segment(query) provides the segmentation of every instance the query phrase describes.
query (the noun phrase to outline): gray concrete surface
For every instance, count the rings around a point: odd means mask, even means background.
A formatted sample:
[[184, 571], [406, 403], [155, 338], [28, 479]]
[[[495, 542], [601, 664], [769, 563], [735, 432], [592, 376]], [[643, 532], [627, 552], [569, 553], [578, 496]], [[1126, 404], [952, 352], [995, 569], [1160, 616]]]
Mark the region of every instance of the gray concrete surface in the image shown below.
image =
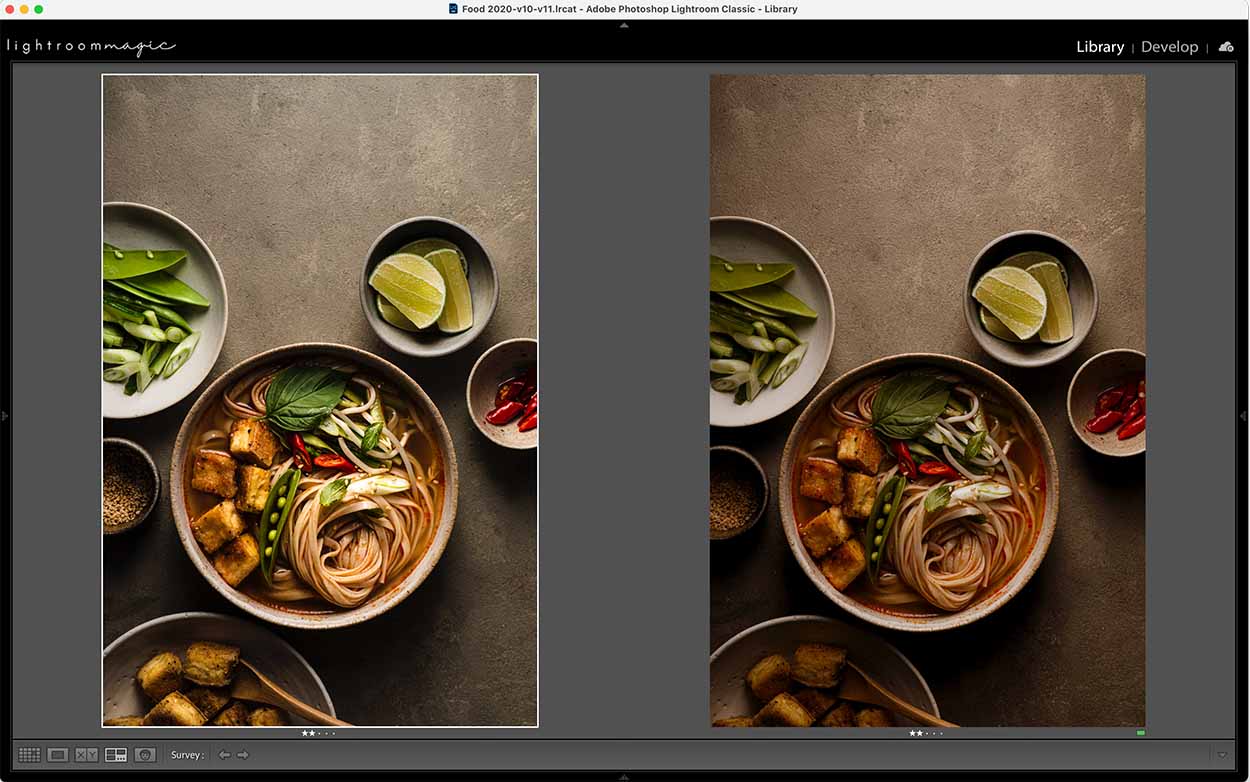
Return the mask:
[[[398, 608], [363, 625], [334, 631], [304, 632], [273, 628], [310, 660], [327, 685], [343, 720], [368, 725], [519, 725], [537, 722], [536, 453], [501, 450], [479, 435], [465, 409], [464, 383], [476, 356], [500, 339], [536, 335], [536, 79], [526, 76], [378, 77], [298, 76], [188, 76], [106, 77], [104, 85], [104, 199], [139, 201], [172, 212], [200, 234], [223, 267], [231, 304], [229, 332], [212, 376], [264, 349], [300, 341], [336, 341], [372, 350], [408, 371], [438, 405], [454, 438], [461, 477], [459, 512], [447, 550], [430, 578]], [[360, 310], [356, 283], [371, 243], [388, 225], [413, 215], [443, 215], [467, 226], [479, 236], [499, 268], [500, 302], [490, 326], [474, 343], [448, 358], [417, 360], [388, 351], [369, 329]], [[239, 613], [198, 575], [179, 544], [166, 494], [153, 516], [136, 532], [104, 541], [104, 642], [153, 617], [189, 609]], [[163, 469], [194, 394], [171, 409], [134, 422], [105, 421], [104, 434], [130, 437], [146, 446]]]
[[[742, 214], [776, 224], [806, 244], [829, 277], [837, 312], [836, 339], [820, 388], [845, 371], [873, 358], [906, 351], [939, 351], [976, 360], [1015, 384], [1041, 416], [1057, 452], [1062, 486], [1058, 528], [1046, 559], [1028, 586], [999, 612], [966, 628], [937, 634], [909, 634], [873, 629], [901, 649], [928, 679], [946, 719], [977, 726], [1139, 726], [1145, 724], [1145, 458], [1116, 461], [1098, 457], [1079, 443], [1066, 421], [1065, 396], [1070, 377], [1089, 355], [1114, 347], [1146, 348], [1145, 80], [1135, 76], [726, 76], [711, 81], [711, 214]], [[1000, 234], [1025, 227], [1050, 231], [1068, 240], [1088, 262], [1099, 285], [1101, 311], [1090, 335], [1074, 356], [1043, 370], [1019, 370], [998, 363], [979, 350], [965, 324], [961, 299], [967, 269], [979, 249]], [[768, 617], [810, 612], [856, 621], [827, 601], [803, 575], [787, 547], [775, 502], [766, 519], [746, 536], [711, 546], [711, 647]], [[712, 442], [741, 445], [757, 455], [776, 480], [782, 446], [804, 403], [784, 415], [745, 431], [713, 430]]]

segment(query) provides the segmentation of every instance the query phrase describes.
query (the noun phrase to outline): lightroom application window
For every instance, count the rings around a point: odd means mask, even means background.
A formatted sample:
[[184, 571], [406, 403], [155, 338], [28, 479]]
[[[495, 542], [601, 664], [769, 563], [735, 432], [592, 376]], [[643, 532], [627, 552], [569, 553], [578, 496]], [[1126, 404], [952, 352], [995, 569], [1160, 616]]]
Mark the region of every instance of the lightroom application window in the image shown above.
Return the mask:
[[50, 0], [0, 5], [5, 148], [3, 397], [8, 777], [310, 774], [630, 779], [958, 775], [1246, 777], [1246, 5], [1210, 1], [1136, 8], [1088, 3], [1009, 9], [966, 3], [943, 18], [919, 4], [889, 4], [836, 19], [822, 3], [491, 6], [479, 3], [192, 2]]

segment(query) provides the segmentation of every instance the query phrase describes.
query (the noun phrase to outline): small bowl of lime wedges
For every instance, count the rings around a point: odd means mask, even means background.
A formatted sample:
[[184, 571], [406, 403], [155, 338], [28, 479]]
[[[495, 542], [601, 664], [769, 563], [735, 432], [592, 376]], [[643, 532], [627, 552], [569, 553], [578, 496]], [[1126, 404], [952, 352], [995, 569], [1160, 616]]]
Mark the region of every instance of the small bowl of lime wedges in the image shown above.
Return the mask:
[[495, 267], [482, 243], [468, 228], [442, 217], [422, 216], [400, 221], [383, 232], [369, 250], [360, 284], [361, 305], [367, 321], [384, 344], [406, 355], [422, 357], [446, 356], [472, 342], [487, 326], [498, 303], [498, 279]]
[[1006, 234], [993, 240], [978, 254], [969, 271], [965, 293], [965, 315], [971, 333], [982, 349], [1003, 363], [1021, 367], [1039, 367], [1054, 363], [1073, 353], [1085, 339], [1092, 327], [1098, 311], [1097, 287], [1089, 267], [1072, 246], [1057, 236], [1037, 230], [1024, 230]]

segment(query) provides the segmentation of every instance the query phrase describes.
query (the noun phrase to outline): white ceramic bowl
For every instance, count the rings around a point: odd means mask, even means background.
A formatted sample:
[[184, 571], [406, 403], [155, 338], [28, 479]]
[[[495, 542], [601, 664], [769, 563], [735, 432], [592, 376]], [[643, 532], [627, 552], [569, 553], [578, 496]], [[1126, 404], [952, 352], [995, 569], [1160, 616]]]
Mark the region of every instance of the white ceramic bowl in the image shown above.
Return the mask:
[[[797, 615], [768, 620], [737, 634], [713, 653], [710, 663], [711, 720], [755, 714], [762, 705], [757, 703], [745, 681], [746, 672], [759, 660], [771, 654], [780, 654], [790, 657], [798, 644], [807, 642], [824, 643], [847, 649], [848, 657], [867, 674], [908, 702], [936, 716], [940, 716], [937, 704], [924, 678], [911, 662], [892, 645], [861, 629], [833, 619], [811, 615]], [[906, 726], [916, 724], [896, 714], [897, 725]]]
[[[455, 520], [458, 496], [458, 468], [451, 436], [437, 407], [414, 380], [396, 366], [373, 354], [357, 348], [329, 343], [302, 343], [273, 349], [244, 360], [219, 377], [201, 394], [184, 419], [174, 444], [170, 477], [170, 496], [176, 528], [186, 553], [206, 580], [223, 596], [239, 608], [265, 621], [296, 628], [321, 630], [357, 624], [384, 613], [406, 599], [429, 576], [445, 549]], [[201, 418], [219, 406], [221, 394], [246, 376], [266, 366], [315, 361], [347, 362], [382, 378], [409, 399], [438, 444], [443, 461], [444, 495], [439, 527], [421, 560], [397, 583], [391, 583], [359, 606], [316, 613], [277, 608], [229, 585], [215, 569], [211, 559], [198, 544], [191, 531], [185, 496], [190, 487], [185, 465], [193, 457], [195, 448], [191, 440]]]
[[[240, 647], [242, 657], [297, 698], [332, 716], [336, 714], [330, 696], [316, 672], [299, 652], [265, 628], [239, 618], [204, 612], [187, 612], [163, 616], [139, 625], [117, 638], [103, 651], [103, 715], [105, 719], [146, 714], [152, 704], [135, 682], [136, 672], [146, 661], [159, 652], [170, 651], [182, 656], [187, 646], [196, 641], [214, 641]], [[292, 724], [308, 724], [289, 713]]]
[[[1056, 527], [1059, 503], [1059, 474], [1055, 453], [1044, 425], [1023, 396], [999, 376], [970, 361], [942, 354], [907, 353], [874, 360], [843, 374], [813, 398], [793, 427], [783, 450], [779, 478], [779, 504], [784, 531], [793, 554], [810, 581], [831, 601], [860, 619], [890, 629], [909, 631], [935, 631], [966, 625], [992, 613], [1016, 595], [1033, 576], [1046, 554]], [[1003, 403], [1015, 409], [1022, 425], [1030, 429], [1042, 460], [1047, 489], [1040, 527], [1033, 547], [1014, 573], [1005, 581], [961, 611], [949, 613], [938, 611], [930, 615], [897, 615], [879, 611], [834, 588], [823, 575], [799, 537], [794, 509], [800, 444], [807, 439], [807, 431], [817, 423], [827, 421], [827, 409], [831, 401], [857, 383], [869, 377], [897, 372], [910, 367], [936, 367], [958, 373], [974, 385], [987, 389]]]
[[193, 230], [175, 217], [157, 208], [131, 202], [108, 202], [103, 205], [103, 241], [124, 249], [184, 249], [188, 257], [169, 271], [179, 279], [196, 290], [211, 302], [210, 308], [188, 307], [179, 308], [193, 330], [201, 332], [200, 341], [186, 363], [170, 378], [155, 378], [145, 391], [127, 397], [124, 392], [124, 384], [101, 381], [102, 416], [111, 419], [137, 418], [163, 410], [179, 402], [200, 385], [212, 369], [220, 353], [226, 332], [228, 319], [228, 297], [221, 269], [209, 248]]
[[760, 423], [781, 414], [802, 400], [815, 385], [824, 371], [832, 348], [835, 329], [834, 305], [827, 279], [814, 258], [798, 240], [779, 228], [752, 218], [733, 216], [719, 216], [710, 219], [710, 253], [731, 261], [747, 261], [765, 263], [790, 262], [796, 269], [779, 284], [819, 314], [815, 321], [793, 318], [788, 320], [801, 339], [808, 344], [807, 352], [796, 372], [779, 388], [766, 388], [750, 403], [737, 405], [731, 394], [709, 389], [711, 426], [736, 427]]

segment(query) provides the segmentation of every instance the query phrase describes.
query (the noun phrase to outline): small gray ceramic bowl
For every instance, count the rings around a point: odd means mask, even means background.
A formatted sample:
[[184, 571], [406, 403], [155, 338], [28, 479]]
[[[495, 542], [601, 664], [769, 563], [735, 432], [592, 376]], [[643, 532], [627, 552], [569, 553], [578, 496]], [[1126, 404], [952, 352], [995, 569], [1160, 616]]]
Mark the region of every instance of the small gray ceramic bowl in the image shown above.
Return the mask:
[[[1098, 296], [1095, 281], [1086, 263], [1073, 248], [1057, 236], [1037, 230], [1023, 230], [1005, 234], [992, 241], [978, 254], [969, 271], [964, 292], [965, 314], [968, 326], [981, 348], [996, 359], [1010, 365], [1022, 367], [1039, 367], [1054, 363], [1073, 353], [1085, 339], [1092, 327], [1098, 311]], [[1027, 251], [1043, 252], [1056, 257], [1064, 267], [1069, 279], [1068, 289], [1073, 313], [1073, 338], [1055, 345], [1036, 342], [1012, 342], [993, 336], [982, 325], [979, 314], [980, 305], [972, 296], [973, 288], [984, 274], [1012, 256]]]
[[491, 347], [480, 356], [470, 372], [466, 387], [467, 408], [474, 423], [480, 432], [493, 442], [504, 447], [521, 450], [535, 448], [538, 444], [538, 427], [522, 432], [517, 429], [517, 419], [501, 427], [487, 423], [484, 416], [494, 408], [494, 400], [499, 384], [529, 368], [537, 368], [538, 342], [530, 338], [516, 338], [501, 342]]
[[1115, 429], [1101, 434], [1091, 433], [1083, 426], [1093, 415], [1098, 396], [1104, 391], [1133, 380], [1144, 379], [1146, 374], [1146, 355], [1140, 351], [1129, 349], [1113, 349], [1095, 355], [1086, 361], [1075, 373], [1068, 389], [1067, 401], [1068, 417], [1072, 430], [1083, 443], [1098, 453], [1113, 457], [1133, 456], [1146, 451], [1146, 431], [1126, 440], [1120, 440]]
[[152, 492], [143, 510], [129, 521], [113, 525], [102, 525], [103, 534], [108, 535], [116, 534], [133, 529], [143, 523], [148, 517], [155, 506], [161, 494], [161, 479], [156, 464], [146, 449], [130, 440], [117, 437], [109, 437], [102, 440], [102, 456], [111, 449], [115, 449], [125, 457], [134, 458], [150, 476]]
[[[395, 224], [382, 233], [374, 243], [367, 256], [360, 282], [360, 300], [366, 320], [382, 341], [395, 350], [410, 356], [433, 357], [453, 353], [473, 341], [486, 327], [494, 313], [498, 300], [498, 279], [494, 265], [482, 244], [467, 228], [450, 220], [438, 217], [425, 216], [411, 218]], [[376, 265], [411, 242], [432, 238], [451, 241], [463, 251], [468, 267], [467, 275], [473, 307], [473, 325], [466, 331], [456, 334], [444, 334], [436, 326], [417, 332], [406, 331], [385, 322], [377, 310], [376, 293], [367, 281]]]
[[745, 532], [755, 526], [763, 515], [770, 502], [770, 487], [767, 474], [759, 461], [748, 452], [740, 448], [726, 445], [719, 445], [710, 447], [709, 464], [717, 459], [732, 460], [747, 467], [747, 471], [759, 478], [756, 487], [760, 504], [750, 519], [742, 525], [726, 531], [709, 530], [709, 537], [713, 540], [721, 540], [733, 538]]

